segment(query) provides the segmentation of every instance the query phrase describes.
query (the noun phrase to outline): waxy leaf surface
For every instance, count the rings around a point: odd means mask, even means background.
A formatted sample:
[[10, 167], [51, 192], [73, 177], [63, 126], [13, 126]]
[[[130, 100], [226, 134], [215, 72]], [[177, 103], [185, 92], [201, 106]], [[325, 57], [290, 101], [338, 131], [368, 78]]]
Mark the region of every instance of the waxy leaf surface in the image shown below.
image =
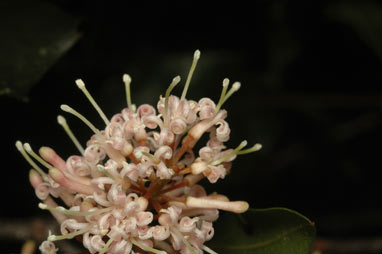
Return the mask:
[[268, 209], [251, 209], [242, 215], [228, 214], [223, 214], [215, 224], [215, 237], [210, 241], [205, 244], [218, 253], [225, 254], [309, 254], [315, 235], [315, 230], [314, 223], [297, 212], [284, 208], [270, 208]]

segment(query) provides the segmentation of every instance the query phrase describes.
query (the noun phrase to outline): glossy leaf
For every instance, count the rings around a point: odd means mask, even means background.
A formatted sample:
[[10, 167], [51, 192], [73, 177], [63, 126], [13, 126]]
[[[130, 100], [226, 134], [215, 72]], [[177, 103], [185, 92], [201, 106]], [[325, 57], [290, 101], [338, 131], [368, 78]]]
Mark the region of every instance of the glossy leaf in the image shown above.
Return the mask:
[[218, 253], [225, 254], [309, 254], [315, 235], [315, 230], [314, 223], [302, 215], [294, 211], [284, 208], [271, 208], [267, 209], [251, 209], [243, 215], [227, 214], [223, 214], [215, 224], [215, 237], [209, 242], [205, 244]]
[[80, 20], [66, 13], [55, 6], [45, 1], [2, 0], [0, 4], [0, 34], [1, 38], [0, 43], [0, 94], [9, 94], [19, 97], [24, 97], [32, 86], [41, 79], [44, 74], [53, 66], [60, 57], [70, 49], [79, 38], [79, 34], [76, 29]]

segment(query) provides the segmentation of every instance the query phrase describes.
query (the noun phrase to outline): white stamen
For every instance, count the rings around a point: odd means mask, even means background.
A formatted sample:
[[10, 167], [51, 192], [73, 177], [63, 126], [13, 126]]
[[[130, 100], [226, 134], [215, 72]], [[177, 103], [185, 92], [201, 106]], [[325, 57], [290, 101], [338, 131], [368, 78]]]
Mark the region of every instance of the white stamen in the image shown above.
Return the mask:
[[65, 235], [57, 235], [59, 236], [53, 235], [49, 235], [48, 240], [49, 241], [54, 241], [67, 239], [71, 239], [79, 235], [81, 235], [85, 233], [90, 230], [91, 226], [89, 226], [77, 231], [75, 231]]
[[202, 249], [211, 254], [219, 254], [208, 247], [204, 245], [202, 245]]
[[240, 155], [254, 152], [259, 151], [262, 147], [262, 145], [257, 143], [258, 144], [256, 144], [252, 147], [244, 150], [238, 151], [237, 154]]
[[174, 87], [179, 83], [181, 79], [180, 76], [176, 76], [172, 81], [167, 90], [166, 89], [165, 100], [165, 106], [163, 115], [164, 119], [164, 122], [165, 126], [168, 126], [168, 117], [169, 119], [168, 112], [168, 102], [170, 94]]
[[48, 181], [48, 175], [34, 162], [26, 152], [24, 149], [23, 145], [21, 141], [17, 141], [15, 145], [18, 150], [29, 164], [31, 165], [34, 170], [35, 170], [43, 177], [44, 181]]
[[225, 101], [234, 93], [240, 89], [241, 85], [241, 83], [239, 82], [235, 82], [232, 86], [231, 88], [226, 95], [222, 103], [223, 105]]
[[215, 166], [223, 162], [228, 159], [232, 156], [236, 154], [241, 150], [247, 145], [247, 141], [245, 140], [241, 142], [238, 147], [233, 150], [233, 151], [222, 157], [216, 160], [209, 164]]
[[107, 126], [110, 123], [108, 119], [103, 112], [94, 99], [91, 95], [86, 88], [85, 84], [84, 83], [81, 79], [77, 79], [75, 82], [77, 86], [84, 94], [92, 105], [96, 110]]
[[223, 103], [224, 98], [225, 98], [229, 83], [229, 79], [227, 78], [226, 77], [223, 81], [223, 87], [220, 98], [219, 99], [216, 109], [216, 112], [218, 112], [220, 108]]
[[135, 112], [136, 108], [134, 104], [132, 104], [131, 100], [131, 96], [130, 85], [132, 80], [130, 76], [131, 75], [125, 74], [123, 76], [123, 81], [125, 84], [126, 99], [128, 107], [131, 110], [129, 111]]
[[151, 252], [157, 254], [167, 254], [167, 252], [162, 250], [158, 250], [142, 244], [137, 241], [133, 238], [131, 237], [130, 239], [131, 243], [132, 243], [141, 249], [147, 252]]
[[23, 148], [24, 146], [25, 151], [29, 154], [35, 159], [48, 169], [52, 168], [53, 166], [48, 163], [44, 160], [37, 154], [34, 152], [29, 144], [30, 143], [24, 143]]
[[110, 238], [102, 249], [99, 253], [100, 254], [104, 254], [108, 249], [113, 241], [113, 240], [114, 239]]
[[71, 130], [66, 120], [63, 116], [59, 115], [57, 117], [57, 122], [62, 126], [66, 133], [72, 141], [81, 154], [84, 155], [84, 149], [80, 143]]
[[229, 80], [228, 79], [224, 79], [223, 82], [223, 89], [221, 95], [221, 96], [218, 103], [216, 107], [216, 112], [218, 112], [227, 99], [234, 93], [240, 89], [241, 85], [239, 82], [235, 82], [232, 86], [230, 90], [227, 92]]
[[183, 91], [181, 97], [181, 101], [183, 98], [184, 100], [187, 93], [189, 85], [195, 69], [198, 61], [200, 57], [200, 53], [201, 54], [199, 50], [196, 50], [194, 53], [193, 61], [190, 69], [188, 75]]
[[39, 203], [38, 206], [39, 208], [43, 210], [47, 210], [56, 212], [61, 213], [66, 215], [77, 216], [92, 216], [108, 212], [114, 209], [114, 207], [108, 207], [92, 211], [85, 212], [77, 211], [73, 211], [65, 208], [61, 206], [53, 207], [47, 205], [43, 203]]
[[70, 113], [78, 118], [82, 121], [96, 134], [100, 133], [99, 132], [99, 130], [82, 115], [72, 108], [65, 104], [64, 104], [60, 106], [61, 110], [65, 111], [66, 112]]

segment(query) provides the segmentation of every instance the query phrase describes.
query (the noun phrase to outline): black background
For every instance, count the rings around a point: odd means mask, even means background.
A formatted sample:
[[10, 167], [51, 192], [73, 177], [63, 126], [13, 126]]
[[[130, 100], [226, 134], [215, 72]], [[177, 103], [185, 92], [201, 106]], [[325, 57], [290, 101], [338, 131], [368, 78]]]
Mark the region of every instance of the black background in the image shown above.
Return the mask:
[[[234, 162], [231, 174], [213, 186], [205, 183], [209, 191], [218, 191], [229, 196], [233, 200], [246, 200], [255, 208], [281, 206], [297, 210], [316, 222], [319, 237], [368, 237], [380, 234], [382, 227], [382, 206], [380, 176], [381, 76], [381, 4], [376, 1], [285, 1], [281, 0], [221, 3], [198, 2], [126, 1], [38, 1], [53, 6], [75, 21], [74, 29], [80, 35], [77, 41], [48, 67], [40, 67], [44, 70], [37, 80], [29, 82], [14, 94], [0, 96], [2, 132], [2, 194], [1, 217], [14, 219], [38, 216], [42, 213], [37, 207], [38, 200], [28, 182], [28, 165], [14, 147], [14, 142], [19, 139], [30, 143], [35, 150], [44, 145], [54, 147], [64, 158], [77, 151], [55, 120], [61, 103], [68, 104], [84, 114], [98, 127], [102, 128], [102, 122], [73, 82], [81, 77], [97, 101], [109, 117], [118, 112], [126, 105], [121, 74], [128, 73], [133, 77], [132, 90], [133, 102], [137, 104], [148, 103], [156, 105], [159, 95], [164, 93], [172, 78], [179, 74], [185, 80], [195, 49], [200, 49], [202, 54], [188, 93], [190, 99], [209, 97], [217, 101], [220, 95], [221, 83], [225, 77], [242, 82], [242, 88], [225, 104], [232, 133], [228, 146], [234, 147], [245, 138], [250, 144], [263, 143], [263, 149], [257, 153], [238, 157]], [[26, 12], [22, 0], [17, 8], [11, 7], [5, 19], [13, 21], [7, 25], [26, 24], [47, 14], [35, 7], [33, 17], [23, 19], [17, 12]], [[82, 123], [69, 115], [65, 115], [80, 140], [84, 143], [91, 133]], [[7, 45], [17, 42], [17, 36], [5, 34], [2, 29], [0, 49], [5, 51]], [[1, 65], [18, 66], [12, 50], [6, 52], [9, 57], [0, 59]], [[22, 70], [13, 69], [13, 79], [28, 79]], [[45, 20], [40, 26], [53, 26], [57, 20], [52, 15], [52, 25]], [[9, 73], [0, 70], [2, 82]], [[36, 44], [45, 43], [36, 33]], [[181, 88], [176, 88], [173, 93], [181, 95]], [[34, 68], [32, 59], [28, 64], [30, 68]], [[61, 30], [49, 27], [57, 33]]]

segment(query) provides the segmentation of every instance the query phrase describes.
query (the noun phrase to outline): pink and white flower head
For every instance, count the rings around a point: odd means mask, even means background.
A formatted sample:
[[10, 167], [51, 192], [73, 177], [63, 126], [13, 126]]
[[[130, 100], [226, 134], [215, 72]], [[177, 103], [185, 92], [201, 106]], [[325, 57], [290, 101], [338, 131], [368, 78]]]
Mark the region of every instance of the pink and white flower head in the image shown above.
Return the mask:
[[[234, 149], [226, 149], [224, 142], [229, 141], [230, 129], [226, 119], [227, 111], [221, 108], [228, 98], [241, 87], [236, 81], [229, 90], [229, 80], [224, 78], [221, 96], [217, 103], [208, 98], [203, 98], [198, 101], [188, 100], [186, 96], [193, 73], [200, 56], [200, 50], [195, 50], [193, 62], [182, 93], [180, 97], [171, 94], [172, 89], [180, 82], [180, 76], [175, 77], [166, 91], [164, 97], [160, 96], [156, 108], [147, 104], [137, 107], [131, 102], [130, 89], [131, 78], [128, 74], [123, 75], [128, 106], [109, 120], [87, 90], [82, 80], [77, 80], [76, 84], [97, 111], [105, 123], [105, 127], [100, 130], [82, 115], [67, 105], [62, 105], [60, 109], [75, 116], [85, 123], [93, 132], [85, 147], [82, 146], [70, 129], [64, 117], [58, 115], [58, 123], [62, 126], [80, 153], [63, 160], [53, 149], [46, 147], [40, 148], [38, 156], [27, 143], [16, 142], [16, 146], [32, 168], [29, 179], [40, 201], [39, 208], [49, 210], [61, 225], [61, 235], [50, 235], [40, 248], [43, 253], [56, 253], [54, 241], [82, 236], [83, 245], [91, 253], [127, 254], [132, 253], [179, 253], [183, 254], [216, 253], [204, 244], [214, 236], [213, 222], [219, 217], [218, 209], [242, 214], [250, 207], [246, 201], [230, 201], [227, 197], [215, 193], [208, 196], [205, 190], [198, 182], [206, 177], [212, 184], [226, 176], [230, 169], [233, 160], [239, 155], [259, 150], [261, 145], [257, 144], [250, 148], [244, 149], [248, 142], [243, 141]], [[197, 152], [193, 151], [194, 146], [205, 133], [210, 136], [208, 142]], [[55, 202], [59, 197], [67, 207], [60, 206]], [[36, 161], [48, 169], [48, 174], [39, 166]]]

